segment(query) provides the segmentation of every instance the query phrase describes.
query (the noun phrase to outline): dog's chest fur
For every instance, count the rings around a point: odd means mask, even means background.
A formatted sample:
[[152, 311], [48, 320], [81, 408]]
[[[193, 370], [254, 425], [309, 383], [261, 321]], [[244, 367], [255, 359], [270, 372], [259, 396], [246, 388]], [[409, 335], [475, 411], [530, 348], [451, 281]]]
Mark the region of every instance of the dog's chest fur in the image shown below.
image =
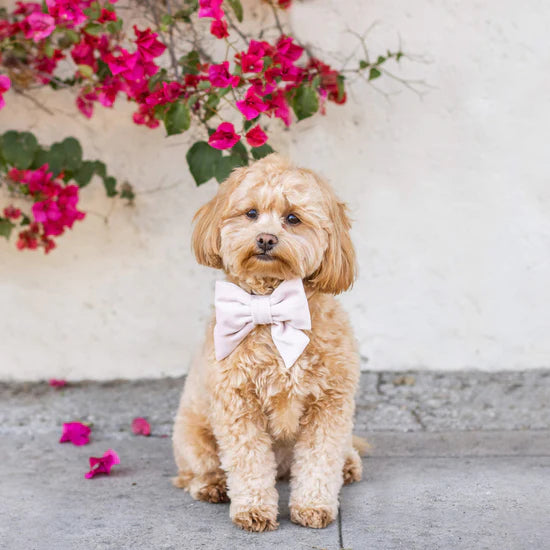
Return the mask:
[[[310, 403], [319, 399], [330, 386], [333, 373], [329, 372], [323, 358], [323, 350], [327, 348], [337, 351], [350, 346], [342, 346], [341, 338], [347, 331], [327, 332], [326, 317], [338, 316], [343, 313], [333, 298], [323, 297], [322, 304], [310, 304], [312, 320], [312, 331], [307, 332], [310, 342], [296, 363], [288, 368], [284, 364], [273, 342], [271, 335], [271, 327], [266, 325], [257, 326], [233, 353], [240, 355], [236, 363], [244, 366], [245, 377], [241, 378], [241, 391], [245, 393], [248, 401], [255, 401], [266, 428], [274, 440], [293, 441], [300, 429], [300, 422]], [[343, 316], [341, 323], [347, 322]]]

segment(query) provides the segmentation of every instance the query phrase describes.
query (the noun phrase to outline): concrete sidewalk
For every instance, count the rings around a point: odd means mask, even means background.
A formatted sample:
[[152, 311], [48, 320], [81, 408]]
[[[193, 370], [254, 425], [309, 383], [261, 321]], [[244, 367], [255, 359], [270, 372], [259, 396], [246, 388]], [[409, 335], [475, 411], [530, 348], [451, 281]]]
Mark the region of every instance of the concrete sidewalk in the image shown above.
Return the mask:
[[[526, 373], [364, 373], [358, 397], [356, 432], [367, 437], [373, 448], [364, 462], [364, 481], [342, 489], [340, 520], [323, 530], [310, 530], [292, 524], [288, 518], [288, 484], [280, 484], [280, 528], [275, 532], [256, 534], [241, 531], [230, 523], [227, 505], [196, 502], [169, 483], [174, 472], [169, 435], [183, 379], [169, 380], [75, 384], [59, 392], [44, 384], [0, 385], [0, 432], [2, 455], [0, 470], [0, 548], [12, 550], [147, 549], [324, 549], [329, 550], [350, 549], [541, 549], [550, 548], [550, 371], [534, 371]], [[81, 447], [58, 443], [62, 423], [77, 420], [93, 423], [91, 444]], [[85, 480], [89, 456], [99, 456], [112, 447], [122, 459], [109, 476]], [[148, 438], [131, 435], [130, 422], [136, 416], [148, 417], [154, 434]]]

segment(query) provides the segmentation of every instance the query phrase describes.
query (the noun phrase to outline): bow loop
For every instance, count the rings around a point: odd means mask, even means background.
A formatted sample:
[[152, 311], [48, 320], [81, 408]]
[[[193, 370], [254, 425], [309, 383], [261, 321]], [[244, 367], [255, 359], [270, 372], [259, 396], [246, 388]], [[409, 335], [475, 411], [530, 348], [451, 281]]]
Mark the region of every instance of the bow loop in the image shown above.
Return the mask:
[[217, 361], [227, 357], [257, 325], [270, 324], [272, 339], [286, 366], [291, 367], [309, 343], [309, 337], [301, 331], [311, 329], [311, 322], [309, 308], [302, 281], [298, 279], [282, 282], [272, 294], [264, 296], [251, 295], [233, 283], [217, 281], [216, 285], [215, 298], [216, 322], [214, 330], [214, 342]]

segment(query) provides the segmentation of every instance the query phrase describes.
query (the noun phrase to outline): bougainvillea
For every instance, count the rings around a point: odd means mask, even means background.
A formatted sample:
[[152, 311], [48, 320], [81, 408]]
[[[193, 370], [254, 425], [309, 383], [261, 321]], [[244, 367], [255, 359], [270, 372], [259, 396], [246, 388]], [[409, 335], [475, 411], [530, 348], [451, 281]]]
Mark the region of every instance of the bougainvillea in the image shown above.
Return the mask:
[[[204, 128], [205, 139], [194, 143], [185, 156], [197, 186], [212, 178], [222, 182], [235, 167], [245, 165], [274, 151], [268, 143], [268, 132], [276, 121], [287, 126], [325, 110], [327, 101], [340, 105], [346, 101], [343, 73], [315, 57], [282, 27], [278, 13], [291, 7], [291, 0], [262, 0], [272, 12], [275, 25], [260, 30], [261, 39], [248, 35], [238, 26], [244, 15], [240, 0], [189, 0], [158, 2], [136, 2], [134, 15], [149, 16], [155, 24], [134, 24], [129, 30], [124, 26], [115, 0], [46, 0], [42, 3], [18, 2], [12, 13], [0, 12], [0, 79], [0, 108], [5, 106], [4, 94], [10, 87], [20, 92], [42, 84], [56, 89], [71, 88], [76, 90], [76, 106], [84, 117], [91, 118], [98, 105], [111, 109], [121, 97], [135, 104], [133, 123], [148, 128], [156, 128], [163, 124], [168, 136], [186, 132], [194, 122]], [[18, 206], [9, 204], [0, 219], [0, 234], [8, 237], [15, 225], [27, 225], [18, 234], [17, 247], [31, 249], [42, 247], [47, 252], [55, 246], [54, 239], [85, 215], [78, 207], [78, 190], [83, 184], [77, 173], [80, 168], [55, 171], [50, 163], [28, 158], [10, 158], [10, 141], [14, 137], [8, 131], [0, 144], [0, 172], [4, 171], [6, 186], [33, 201], [30, 213], [18, 212]], [[382, 65], [391, 58], [398, 61], [403, 54], [399, 51], [378, 57], [376, 61], [362, 60], [354, 71], [365, 75], [368, 81], [379, 77], [383, 71]], [[224, 58], [214, 59], [196, 39], [191, 46], [180, 37], [205, 33], [226, 45]], [[108, 196], [114, 196], [116, 182], [88, 164], [86, 174], [103, 176]]]

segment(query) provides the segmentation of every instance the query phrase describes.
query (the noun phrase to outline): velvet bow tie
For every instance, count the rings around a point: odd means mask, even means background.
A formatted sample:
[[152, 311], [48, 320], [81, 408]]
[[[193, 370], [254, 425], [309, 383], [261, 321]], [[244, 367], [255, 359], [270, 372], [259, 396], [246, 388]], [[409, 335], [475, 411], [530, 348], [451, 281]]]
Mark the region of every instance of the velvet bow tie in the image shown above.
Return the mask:
[[217, 361], [227, 357], [257, 325], [270, 324], [272, 339], [287, 368], [291, 367], [301, 354], [309, 342], [309, 338], [302, 330], [311, 330], [311, 319], [307, 299], [302, 282], [299, 278], [283, 282], [269, 295], [251, 295], [235, 284], [220, 281], [216, 282], [215, 299], [216, 324], [214, 330], [215, 353]]

